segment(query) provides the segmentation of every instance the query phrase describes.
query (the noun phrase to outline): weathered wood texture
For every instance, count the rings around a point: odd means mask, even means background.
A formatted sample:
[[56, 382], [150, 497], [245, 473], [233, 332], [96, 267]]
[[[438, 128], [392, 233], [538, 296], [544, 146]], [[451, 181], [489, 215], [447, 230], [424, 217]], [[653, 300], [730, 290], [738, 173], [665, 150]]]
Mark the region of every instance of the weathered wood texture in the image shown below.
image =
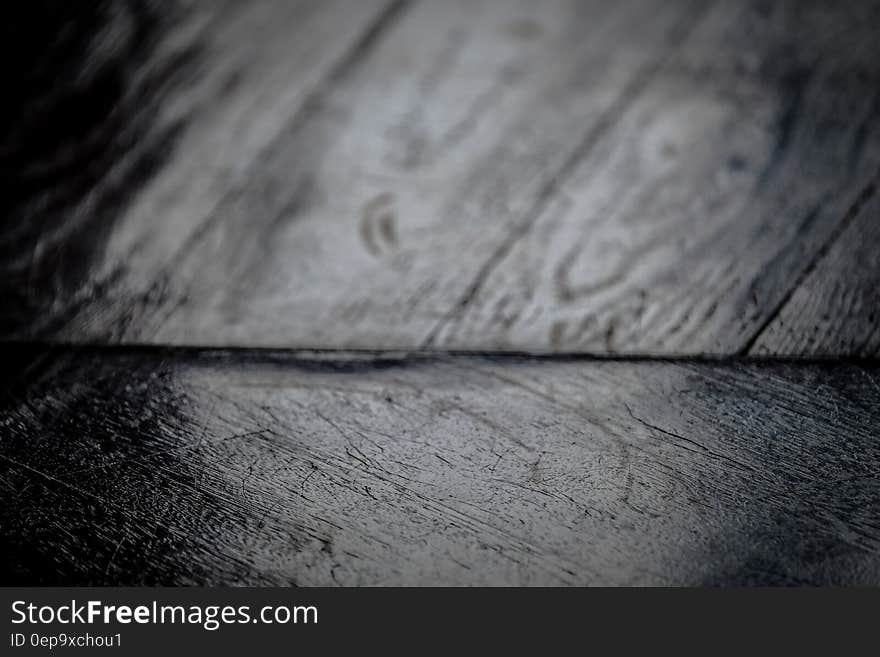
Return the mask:
[[777, 316], [755, 342], [753, 352], [759, 354], [787, 353], [828, 356], [842, 353], [864, 356], [880, 356], [880, 197], [874, 195], [871, 201], [862, 207], [837, 240], [830, 243], [825, 254], [806, 275], [802, 284], [796, 286]]
[[130, 240], [110, 246], [108, 258], [125, 262], [121, 278], [60, 331], [61, 338], [171, 343], [416, 347], [458, 299], [486, 259], [549, 193], [549, 185], [604, 129], [699, 17], [697, 2], [614, 2], [567, 0], [510, 3], [484, 2], [420, 2], [386, 25], [386, 32], [340, 75], [314, 93], [306, 110], [290, 120], [237, 186], [232, 185], [193, 239], [182, 244], [176, 227], [159, 234], [160, 248], [146, 247], [129, 256]]
[[333, 83], [401, 5], [383, 0], [265, 0], [234, 2], [160, 0], [153, 4], [134, 1], [130, 3], [111, 2], [91, 11], [80, 4], [41, 10], [10, 25], [10, 37], [21, 31], [20, 43], [4, 44], [13, 67], [3, 84], [22, 78], [8, 99], [13, 117], [0, 151], [4, 179], [0, 239], [0, 331], [6, 337], [52, 337], [69, 324], [65, 337], [82, 340], [111, 333], [121, 310], [144, 302], [141, 296], [153, 282], [158, 269], [194, 239], [194, 235], [322, 85]]
[[[274, 151], [254, 166], [247, 181], [216, 214], [211, 229], [169, 270], [154, 304], [139, 305], [121, 338], [140, 342], [342, 347], [412, 347], [420, 345], [477, 276], [488, 256], [515, 233], [552, 191], [552, 184], [606, 128], [698, 18], [695, 2], [674, 2], [553, 0], [544, 2], [421, 2], [410, 8], [348, 75], [316, 101], [315, 110], [277, 142]], [[474, 339], [469, 347], [491, 347], [493, 343]]]
[[375, 359], [237, 352], [39, 350], [6, 347], [0, 431], [0, 532], [3, 583], [125, 584], [190, 583], [369, 584], [880, 584], [880, 416], [880, 369], [876, 365], [754, 362], [747, 364], [470, 357]]
[[[0, 153], [6, 184], [0, 194], [0, 337], [76, 342], [349, 348], [415, 348], [671, 354], [877, 354], [878, 317], [870, 309], [877, 268], [863, 239], [875, 233], [868, 215], [846, 230], [859, 207], [871, 203], [880, 169], [880, 2], [714, 2], [710, 0], [550, 0], [546, 2], [487, 0], [266, 0], [222, 3], [162, 1], [160, 12], [151, 3], [109, 4], [93, 12], [70, 10], [81, 30], [61, 20], [49, 60], [26, 72]], [[872, 269], [839, 266], [855, 246]], [[14, 53], [32, 48], [26, 38], [9, 46]]]
[[118, 133], [132, 136], [103, 156], [93, 179], [49, 207], [39, 192], [23, 206], [26, 216], [3, 240], [4, 294], [3, 335], [71, 341], [284, 346], [504, 349], [650, 353], [799, 352], [823, 330], [822, 353], [877, 353], [871, 338], [877, 322], [864, 313], [825, 320], [783, 306], [810, 293], [792, 291], [830, 246], [853, 204], [873, 191], [880, 162], [878, 3], [642, 1], [459, 2], [263, 1], [252, 3], [195, 3], [172, 26], [155, 27], [157, 46], [121, 57]]
[[[756, 4], [720, 3], [657, 74], [568, 178], [560, 182], [552, 203], [474, 287], [471, 297], [440, 329], [434, 344], [462, 346], [476, 342], [519, 348], [661, 353], [733, 353], [749, 350], [755, 338], [855, 205], [874, 193], [880, 161], [880, 60], [877, 36], [880, 14], [878, 3], [850, 3], [843, 12], [829, 3], [777, 2]], [[792, 341], [764, 344], [772, 353], [797, 354], [818, 328], [812, 316], [789, 316]], [[826, 351], [849, 355], [852, 344], [832, 337]], [[847, 336], [850, 316], [842, 315], [834, 326]]]

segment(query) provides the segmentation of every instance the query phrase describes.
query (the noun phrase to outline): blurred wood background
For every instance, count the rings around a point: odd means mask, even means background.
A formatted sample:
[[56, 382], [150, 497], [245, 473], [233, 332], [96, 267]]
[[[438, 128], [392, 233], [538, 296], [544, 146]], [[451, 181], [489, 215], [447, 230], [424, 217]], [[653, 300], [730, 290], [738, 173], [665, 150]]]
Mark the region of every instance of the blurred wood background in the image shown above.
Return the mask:
[[[878, 3], [760, 2], [550, 0], [542, 3], [487, 0], [400, 2], [263, 0], [251, 3], [190, 3], [165, 12], [138, 42], [122, 17], [110, 24], [129, 49], [97, 60], [116, 84], [95, 99], [89, 151], [76, 142], [82, 126], [71, 125], [69, 153], [21, 147], [6, 152], [19, 191], [2, 240], [8, 301], [0, 325], [8, 338], [77, 342], [312, 348], [446, 349], [655, 354], [877, 355], [877, 174], [880, 169]], [[110, 95], [112, 121], [100, 114]], [[96, 164], [82, 182], [74, 172]]]

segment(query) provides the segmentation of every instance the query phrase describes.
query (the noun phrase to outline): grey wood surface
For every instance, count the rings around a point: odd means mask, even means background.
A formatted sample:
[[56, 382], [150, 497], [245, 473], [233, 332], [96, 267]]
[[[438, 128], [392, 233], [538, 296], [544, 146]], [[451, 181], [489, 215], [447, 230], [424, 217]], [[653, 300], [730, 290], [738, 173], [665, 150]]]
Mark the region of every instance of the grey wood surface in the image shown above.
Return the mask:
[[[721, 3], [698, 26], [567, 179], [529, 230], [485, 271], [465, 303], [443, 325], [434, 343], [462, 347], [476, 342], [501, 347], [612, 352], [727, 354], [749, 351], [753, 341], [856, 204], [874, 193], [880, 164], [880, 57], [871, 54], [877, 47], [878, 6], [853, 2], [844, 13], [828, 3], [779, 2], [766, 4]], [[765, 343], [765, 352], [795, 355], [818, 328], [810, 315], [789, 316], [793, 341]], [[878, 323], [853, 314], [841, 315], [834, 328], [855, 333], [872, 332]], [[851, 343], [826, 341], [827, 353], [853, 354]]]
[[[123, 76], [133, 80], [118, 120], [138, 125], [140, 135], [84, 196], [46, 206], [51, 193], [38, 196], [9, 231], [0, 231], [5, 307], [0, 314], [0, 336], [75, 342], [242, 346], [499, 350], [648, 354], [876, 354], [876, 314], [833, 302], [830, 320], [798, 309], [823, 275], [818, 260], [846, 258], [846, 245], [835, 245], [858, 207], [872, 200], [879, 170], [880, 3], [597, 0], [501, 1], [261, 0], [251, 3], [195, 3], [162, 30], [157, 49]], [[175, 69], [163, 85], [139, 83], [146, 73]], [[872, 293], [850, 290], [848, 294], [867, 305]]]
[[829, 243], [823, 255], [805, 275], [803, 282], [793, 288], [790, 296], [781, 307], [778, 314], [755, 342], [752, 352], [758, 354], [791, 353], [816, 356], [831, 356], [842, 353], [866, 357], [877, 357], [880, 353], [880, 198], [873, 194], [858, 210], [837, 239]]
[[129, 584], [240, 583], [309, 584], [880, 584], [879, 441], [880, 369], [869, 364], [785, 362], [726, 363], [470, 357], [425, 357], [234, 352], [33, 349], [4, 347], [0, 454], [0, 535], [4, 583]]
[[259, 0], [249, 2], [165, 1], [147, 6], [111, 3], [81, 15], [25, 77], [20, 107], [0, 145], [0, 359], [0, 584], [721, 584], [880, 584], [880, 286], [880, 39], [880, 2], [665, 0]]
[[[42, 182], [26, 205], [8, 209], [0, 224], [0, 287], [5, 301], [0, 308], [0, 328], [4, 337], [84, 340], [108, 338], [132, 308], [138, 306], [166, 263], [197, 240], [201, 228], [323, 84], [332, 84], [396, 13], [402, 4], [375, 0], [256, 0], [252, 2], [198, 0], [182, 4], [174, 0], [160, 0], [157, 12], [164, 17], [129, 15], [120, 3], [108, 3], [120, 18], [85, 26], [81, 41], [107, 30], [115, 40], [108, 46], [79, 54], [79, 70], [106, 69], [123, 90], [97, 100], [86, 136], [79, 125], [62, 125], [56, 158], [74, 163]], [[2, 161], [8, 177], [57, 165], [24, 143], [16, 159]], [[95, 166], [93, 150], [105, 153], [106, 166], [81, 183], [79, 173]], [[7, 184], [25, 189], [35, 184], [26, 177], [8, 179]], [[99, 95], [88, 82], [70, 94]], [[47, 76], [71, 76], [61, 61]], [[139, 41], [130, 36], [135, 27], [146, 33]], [[59, 191], [74, 185], [78, 186], [58, 200]], [[34, 38], [48, 40], [52, 35], [39, 33]], [[109, 110], [115, 121], [104, 118]]]
[[[417, 347], [464, 293], [489, 256], [515, 233], [552, 191], [553, 184], [607, 127], [700, 17], [699, 2], [672, 2], [555, 0], [543, 3], [473, 2], [421, 2], [406, 8], [367, 52], [312, 98], [307, 111], [294, 118], [213, 211], [209, 222], [168, 261], [147, 249], [143, 268], [127, 263], [122, 283], [61, 336], [67, 339], [90, 337], [151, 343], [347, 347]], [[475, 341], [470, 347], [491, 347], [484, 341]], [[150, 283], [147, 291], [129, 286]]]

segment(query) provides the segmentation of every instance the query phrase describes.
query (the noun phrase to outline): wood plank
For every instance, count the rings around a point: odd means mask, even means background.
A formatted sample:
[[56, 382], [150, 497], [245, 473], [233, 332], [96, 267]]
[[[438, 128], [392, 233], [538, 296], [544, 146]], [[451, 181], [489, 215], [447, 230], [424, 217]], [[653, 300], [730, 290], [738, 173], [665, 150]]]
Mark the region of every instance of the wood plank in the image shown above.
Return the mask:
[[865, 357], [880, 356], [880, 200], [871, 188], [871, 198], [858, 209], [851, 224], [846, 226], [839, 238], [829, 243], [827, 250], [783, 304], [779, 312], [755, 341], [752, 353], [762, 355], [782, 352], [815, 356], [831, 356], [842, 353]]
[[424, 357], [141, 350], [33, 349], [6, 346], [0, 402], [0, 534], [3, 583], [88, 584], [841, 584], [880, 584], [880, 461], [878, 364], [779, 362], [602, 361], [565, 358]]
[[[35, 99], [25, 84], [15, 100], [37, 117], [37, 128], [16, 124], [0, 155], [11, 186], [0, 198], [5, 204], [0, 233], [0, 289], [5, 302], [0, 310], [0, 335], [8, 338], [61, 337], [75, 339], [103, 339], [115, 329], [106, 319], [118, 312], [117, 303], [130, 304], [154, 282], [157, 267], [175, 255], [200, 228], [237, 183], [322, 84], [330, 83], [359, 57], [360, 52], [403, 5], [385, 0], [259, 0], [248, 2], [166, 1], [133, 10], [123, 3], [107, 3], [106, 13], [93, 16], [82, 7], [72, 8], [70, 25], [63, 11], [36, 16], [36, 43], [52, 41], [43, 23], [57, 23], [60, 31], [75, 26], [74, 45], [63, 51], [58, 45], [47, 55], [61, 60], [44, 66], [41, 51], [29, 59], [22, 44], [10, 46], [18, 77], [42, 73], [47, 89], [74, 74], [85, 79], [53, 96], [41, 88]], [[43, 151], [35, 140], [49, 125], [57, 132]], [[92, 34], [108, 33], [107, 43], [91, 44]], [[83, 107], [69, 105], [81, 95], [92, 103]], [[71, 323], [78, 328], [58, 332]]]
[[[186, 344], [352, 347], [413, 347], [421, 344], [466, 291], [488, 257], [522, 227], [568, 169], [620, 113], [699, 18], [705, 2], [624, 0], [620, 2], [557, 0], [538, 2], [461, 1], [421, 2], [406, 10], [349, 70], [314, 96], [306, 111], [293, 120], [212, 213], [209, 225], [177, 249], [184, 233], [174, 227], [181, 218], [165, 218], [161, 234], [146, 220], [137, 224], [152, 235], [150, 243], [130, 253], [128, 234], [109, 250], [126, 263], [117, 281], [52, 336], [59, 339]], [[178, 204], [171, 199], [168, 206], [178, 216]]]
[[[180, 3], [169, 1], [157, 11], [129, 15], [122, 5], [97, 22], [107, 32], [77, 69], [93, 84], [98, 106], [86, 108], [83, 143], [73, 147], [78, 120], [48, 122], [38, 99], [25, 97], [0, 148], [0, 166], [11, 183], [0, 194], [0, 338], [235, 345], [662, 353], [877, 354], [872, 269], [840, 268], [834, 280], [818, 262], [843, 261], [849, 244], [870, 255], [847, 218], [877, 187], [880, 56], [874, 35], [879, 3], [781, 3], [639, 2], [463, 3], [332, 0], [328, 2]], [[102, 115], [106, 78], [110, 81], [112, 114]]]
[[[844, 219], [851, 205], [876, 185], [880, 159], [880, 51], [876, 34], [880, 8], [877, 2], [831, 6], [827, 3], [720, 3], [567, 180], [560, 181], [554, 200], [527, 232], [486, 267], [461, 305], [438, 327], [433, 344], [440, 346], [621, 353], [729, 354], [745, 350]], [[818, 330], [841, 331], [823, 342], [825, 353], [853, 354], [845, 314], [835, 321], [793, 325], [794, 337], [764, 345], [773, 354], [797, 354]], [[878, 325], [876, 316], [869, 327], [862, 321], [856, 332], [872, 332]]]

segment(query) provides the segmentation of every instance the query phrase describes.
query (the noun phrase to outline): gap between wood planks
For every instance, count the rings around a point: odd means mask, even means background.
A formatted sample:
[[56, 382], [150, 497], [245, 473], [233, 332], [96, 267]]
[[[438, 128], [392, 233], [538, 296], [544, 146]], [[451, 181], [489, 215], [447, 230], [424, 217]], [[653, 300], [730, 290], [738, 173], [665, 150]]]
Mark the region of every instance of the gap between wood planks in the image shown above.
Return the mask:
[[751, 354], [756, 344], [789, 303], [797, 291], [817, 268], [860, 213], [876, 194], [880, 180], [880, 169], [878, 169], [834, 227], [826, 240], [816, 252], [808, 264], [794, 280], [773, 310], [760, 325], [754, 333], [739, 351], [738, 355], [742, 356]]
[[[314, 113], [323, 95], [349, 73], [382, 36], [405, 12], [415, 0], [390, 0], [354, 41], [315, 83], [313, 88], [305, 94], [298, 108], [278, 130], [279, 135], [291, 130], [303, 123]], [[166, 263], [156, 274], [147, 290], [136, 298], [147, 298], [163, 285], [169, 273], [188, 251], [206, 235], [216, 223], [220, 215], [216, 209], [241, 192], [237, 184], [219, 197], [205, 217], [179, 246]], [[81, 304], [98, 290], [111, 288], [120, 273], [117, 267], [105, 275], [95, 279], [71, 299], [67, 305], [55, 314], [59, 316], [74, 314]], [[264, 158], [278, 148], [279, 139], [271, 139], [255, 157], [254, 162]]]
[[581, 351], [448, 349], [424, 347], [416, 348], [347, 348], [341, 349], [305, 346], [293, 348], [288, 347], [232, 345], [227, 346], [205, 345], [175, 345], [171, 344], [75, 342], [19, 340], [0, 340], [0, 351], [89, 353], [110, 355], [128, 353], [154, 354], [158, 357], [176, 355], [215, 355], [219, 357], [246, 354], [262, 357], [269, 361], [276, 360], [296, 362], [339, 362], [358, 361], [368, 363], [467, 359], [476, 357], [500, 361], [532, 360], [550, 363], [591, 362], [611, 362], [632, 363], [649, 362], [726, 364], [761, 363], [796, 363], [800, 364], [821, 363], [880, 363], [880, 358], [874, 356], [778, 355], [763, 355], [754, 353], [718, 354], [713, 353], [690, 354], [617, 353]]
[[507, 236], [491, 254], [481, 267], [461, 298], [444, 317], [431, 330], [423, 342], [422, 347], [431, 347], [445, 327], [461, 319], [464, 313], [494, 271], [522, 238], [527, 235], [552, 200], [560, 184], [573, 174], [579, 164], [600, 142], [603, 137], [623, 115], [625, 110], [633, 103], [689, 36], [714, 5], [708, 4], [697, 8], [693, 14], [684, 17], [673, 30], [672, 46], [650, 66], [635, 76], [582, 139], [576, 148], [556, 172], [537, 193], [536, 199], [520, 224], [513, 227]]

